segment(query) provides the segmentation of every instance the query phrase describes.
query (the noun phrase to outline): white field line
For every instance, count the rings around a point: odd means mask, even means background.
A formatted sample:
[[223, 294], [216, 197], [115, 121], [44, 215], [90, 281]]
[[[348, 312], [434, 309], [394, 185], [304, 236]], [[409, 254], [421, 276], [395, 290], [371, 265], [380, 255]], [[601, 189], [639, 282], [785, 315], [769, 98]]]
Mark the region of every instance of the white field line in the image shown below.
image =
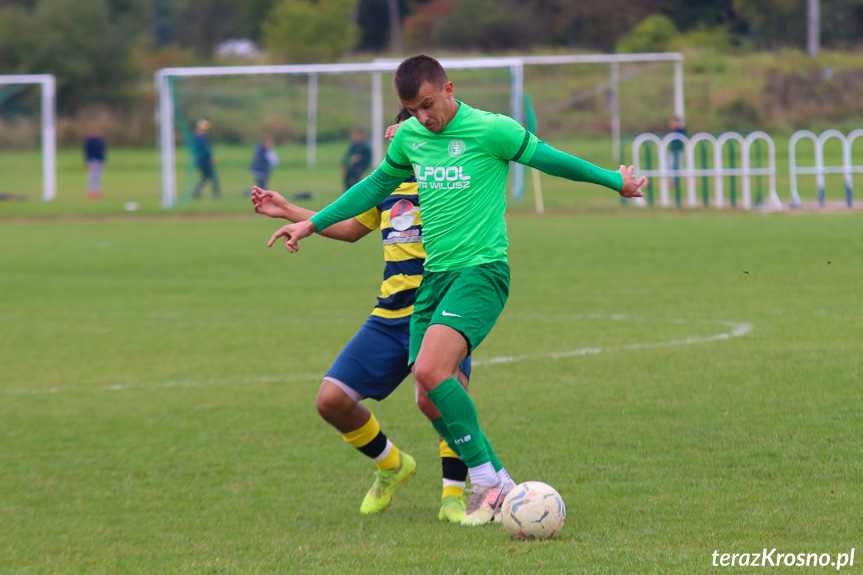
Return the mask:
[[140, 382], [112, 384], [95, 387], [67, 386], [57, 386], [48, 388], [16, 389], [1, 390], [4, 395], [33, 395], [52, 394], [70, 392], [102, 392], [136, 390], [145, 390], [179, 388], [191, 388], [224, 385], [247, 385], [265, 383], [286, 383], [322, 379], [323, 372], [311, 374], [292, 374], [281, 376], [267, 376], [196, 380], [171, 381], [163, 382]]
[[[753, 325], [749, 323], [741, 323], [721, 321], [717, 323], [728, 326], [730, 331], [699, 337], [691, 337], [662, 341], [627, 344], [618, 346], [596, 347], [588, 347], [558, 352], [551, 352], [518, 356], [502, 356], [486, 359], [474, 360], [471, 365], [490, 365], [549, 358], [556, 359], [595, 354], [642, 349], [646, 349], [705, 343], [729, 339], [746, 335], [753, 330]], [[589, 317], [593, 319], [611, 319], [621, 321], [632, 319], [625, 316], [616, 315], [614, 316], [576, 316], [580, 317]], [[683, 320], [675, 320], [675, 323], [684, 323]]]
[[[245, 385], [265, 383], [286, 383], [321, 379], [324, 372], [314, 373], [216, 379], [171, 381], [154, 383], [140, 382], [111, 384], [98, 387], [64, 386], [56, 386], [48, 388], [24, 388], [0, 390], [2, 394], [7, 396], [52, 394], [70, 392], [116, 391], [182, 388], [192, 388], [222, 385]], [[729, 339], [746, 335], [753, 330], [752, 324], [735, 322], [720, 321], [715, 322], [726, 326], [731, 330], [715, 334], [697, 337], [691, 337], [653, 342], [635, 343], [616, 346], [598, 347], [588, 347], [565, 351], [517, 356], [501, 356], [473, 361], [472, 365], [492, 365], [547, 358], [557, 359], [612, 352], [698, 344]], [[623, 315], [606, 315], [578, 314], [567, 316], [571, 319], [602, 319], [616, 321], [648, 321]], [[686, 323], [685, 320], [672, 320], [673, 323]]]

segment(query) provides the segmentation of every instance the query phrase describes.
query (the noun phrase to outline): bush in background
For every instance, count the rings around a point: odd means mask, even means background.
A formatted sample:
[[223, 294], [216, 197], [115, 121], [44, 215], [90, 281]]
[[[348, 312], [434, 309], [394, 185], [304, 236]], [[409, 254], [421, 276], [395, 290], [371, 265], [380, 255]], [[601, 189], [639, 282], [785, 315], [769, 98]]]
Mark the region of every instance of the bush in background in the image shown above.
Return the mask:
[[647, 18], [640, 23], [628, 34], [618, 42], [616, 50], [619, 53], [662, 52], [668, 51], [672, 41], [678, 32], [671, 19], [664, 15], [656, 14]]

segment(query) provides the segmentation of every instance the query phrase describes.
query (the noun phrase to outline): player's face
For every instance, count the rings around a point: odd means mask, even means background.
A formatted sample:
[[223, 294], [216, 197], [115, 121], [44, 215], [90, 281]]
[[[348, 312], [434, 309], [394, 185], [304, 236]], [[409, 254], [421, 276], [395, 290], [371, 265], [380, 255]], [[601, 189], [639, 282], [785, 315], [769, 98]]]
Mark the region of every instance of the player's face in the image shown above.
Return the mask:
[[409, 100], [400, 100], [402, 104], [411, 114], [417, 118], [422, 125], [432, 133], [437, 133], [442, 131], [454, 116], [457, 109], [453, 95], [453, 82], [447, 82], [440, 86], [435, 86], [427, 81], [420, 85], [416, 98]]

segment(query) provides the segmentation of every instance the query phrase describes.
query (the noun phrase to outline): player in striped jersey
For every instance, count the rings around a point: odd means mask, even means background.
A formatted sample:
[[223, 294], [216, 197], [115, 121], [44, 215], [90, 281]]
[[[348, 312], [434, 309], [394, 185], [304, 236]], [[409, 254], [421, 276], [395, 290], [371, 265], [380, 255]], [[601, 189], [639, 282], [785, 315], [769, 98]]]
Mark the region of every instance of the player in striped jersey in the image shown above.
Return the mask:
[[[383, 400], [409, 375], [409, 327], [416, 291], [421, 282], [425, 257], [416, 180], [410, 176], [393, 193], [367, 212], [328, 228], [323, 236], [353, 243], [377, 229], [381, 230], [385, 263], [384, 278], [377, 304], [368, 319], [339, 355], [325, 377], [317, 397], [318, 410], [323, 419], [340, 431], [346, 441], [377, 463], [378, 477], [361, 504], [361, 514], [379, 513], [386, 508], [396, 487], [405, 482], [415, 473], [415, 463], [412, 457], [395, 446], [382, 431], [375, 417], [360, 401], [366, 398]], [[439, 520], [459, 522], [465, 514], [464, 491], [468, 468], [442, 438], [439, 444], [443, 476], [443, 489]], [[317, 213], [287, 202], [280, 194], [256, 187], [252, 193], [256, 212], [291, 221], [303, 221]], [[421, 388], [417, 388], [417, 404], [441, 436], [447, 437], [447, 431], [440, 414]], [[466, 389], [470, 373], [470, 357], [466, 357], [453, 375]], [[495, 457], [502, 478], [511, 481], [506, 471]]]

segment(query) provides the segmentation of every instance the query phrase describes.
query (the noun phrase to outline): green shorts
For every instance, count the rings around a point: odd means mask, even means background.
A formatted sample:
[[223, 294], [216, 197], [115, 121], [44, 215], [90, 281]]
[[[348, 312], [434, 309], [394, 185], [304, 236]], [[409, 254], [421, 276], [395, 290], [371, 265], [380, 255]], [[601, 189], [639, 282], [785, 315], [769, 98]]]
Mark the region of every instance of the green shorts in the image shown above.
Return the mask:
[[431, 324], [442, 324], [450, 327], [461, 333], [467, 342], [469, 355], [481, 343], [491, 330], [503, 309], [509, 294], [510, 270], [507, 262], [502, 261], [440, 272], [426, 272], [416, 294], [416, 300], [410, 326], [410, 346], [409, 365], [416, 361], [424, 335]]

